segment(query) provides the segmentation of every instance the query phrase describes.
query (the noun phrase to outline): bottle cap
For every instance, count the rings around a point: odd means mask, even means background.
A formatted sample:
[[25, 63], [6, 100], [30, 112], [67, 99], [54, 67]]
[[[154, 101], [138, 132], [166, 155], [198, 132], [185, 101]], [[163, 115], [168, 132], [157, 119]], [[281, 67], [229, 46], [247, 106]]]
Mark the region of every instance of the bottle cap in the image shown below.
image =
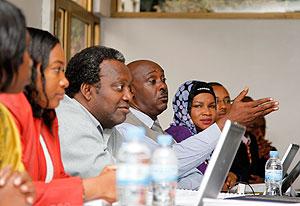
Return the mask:
[[270, 157], [273, 158], [277, 157], [278, 159], [279, 155], [278, 151], [270, 151]]
[[130, 125], [126, 129], [125, 137], [126, 141], [138, 140], [142, 138], [144, 138], [145, 134], [145, 132], [144, 128], [140, 127], [138, 127]]
[[172, 141], [172, 137], [169, 135], [159, 135], [158, 138], [158, 143], [162, 146], [167, 146], [171, 145]]

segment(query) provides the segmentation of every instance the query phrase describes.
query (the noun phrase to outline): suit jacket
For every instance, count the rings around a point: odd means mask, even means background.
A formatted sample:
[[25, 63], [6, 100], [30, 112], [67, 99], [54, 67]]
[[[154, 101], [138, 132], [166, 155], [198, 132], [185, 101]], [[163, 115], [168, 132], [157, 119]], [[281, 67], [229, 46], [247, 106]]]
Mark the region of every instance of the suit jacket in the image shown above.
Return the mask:
[[[136, 126], [141, 127], [145, 129], [146, 136], [150, 138], [146, 138], [146, 145], [148, 145], [152, 151], [158, 146], [157, 141], [157, 137], [163, 133], [158, 132], [151, 129], [135, 116], [133, 113], [129, 112], [126, 117], [126, 120], [122, 123], [127, 123]], [[114, 158], [117, 158], [117, 155], [120, 148], [124, 140], [124, 136], [118, 131], [118, 125], [112, 129], [112, 133], [108, 142], [108, 148]], [[122, 125], [123, 124], [119, 125], [122, 126]]]
[[126, 117], [126, 120], [123, 122], [126, 123], [132, 124], [136, 126], [143, 127], [145, 130], [146, 136], [149, 137], [156, 142], [157, 142], [157, 138], [160, 134], [161, 135], [165, 133], [158, 132], [151, 129], [147, 126], [141, 121], [133, 114], [130, 112], [129, 112]]
[[231, 170], [232, 171], [238, 176], [239, 180], [240, 181], [245, 182], [249, 182], [250, 176], [251, 175], [259, 175], [257, 167], [258, 161], [258, 147], [256, 139], [251, 133], [247, 132], [246, 132], [245, 136], [250, 138], [251, 142], [249, 146], [250, 147], [251, 159], [251, 164], [249, 159], [246, 145], [242, 141], [241, 143], [238, 150], [232, 165]]
[[82, 178], [93, 177], [99, 175], [103, 168], [108, 165], [114, 164], [114, 160], [107, 146], [109, 138], [111, 134], [111, 130], [103, 130], [101, 125], [97, 119], [85, 108], [77, 101], [65, 95], [63, 101], [61, 101], [59, 106], [56, 110], [58, 118], [59, 125], [60, 145], [61, 143], [62, 158], [65, 169], [70, 175], [84, 177]]

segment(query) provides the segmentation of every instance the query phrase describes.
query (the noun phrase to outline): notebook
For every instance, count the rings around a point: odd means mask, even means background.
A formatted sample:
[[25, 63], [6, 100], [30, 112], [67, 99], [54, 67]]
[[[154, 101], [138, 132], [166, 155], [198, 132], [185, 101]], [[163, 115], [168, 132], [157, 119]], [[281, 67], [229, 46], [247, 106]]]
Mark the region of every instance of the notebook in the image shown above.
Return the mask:
[[218, 142], [212, 155], [202, 181], [199, 188], [198, 206], [202, 206], [203, 202], [202, 203], [203, 198], [217, 198], [222, 187], [232, 163], [240, 144], [241, 139], [245, 132], [245, 127], [231, 121], [227, 119]]

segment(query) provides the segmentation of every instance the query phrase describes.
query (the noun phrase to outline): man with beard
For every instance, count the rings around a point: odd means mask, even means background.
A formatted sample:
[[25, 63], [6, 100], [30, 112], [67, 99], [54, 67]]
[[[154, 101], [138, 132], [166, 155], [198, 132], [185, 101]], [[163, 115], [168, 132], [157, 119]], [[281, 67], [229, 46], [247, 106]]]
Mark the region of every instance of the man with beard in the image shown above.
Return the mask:
[[[269, 98], [260, 99], [248, 104], [240, 101], [248, 93], [248, 88], [241, 92], [232, 105], [230, 112], [208, 128], [201, 132], [179, 143], [173, 143], [172, 148], [175, 152], [178, 159], [179, 173], [178, 188], [189, 189], [198, 189], [203, 176], [196, 167], [209, 158], [217, 143], [225, 122], [228, 119], [244, 124], [254, 119], [258, 116], [262, 116], [278, 109], [278, 103]], [[137, 60], [127, 65], [130, 70], [133, 79], [132, 84], [132, 88], [133, 98], [130, 104], [130, 113], [127, 114], [125, 122], [116, 126], [121, 136], [118, 140], [121, 141], [123, 140], [122, 136], [125, 136], [126, 130], [130, 125], [140, 126], [145, 128], [147, 137], [143, 139], [144, 141], [152, 151], [159, 147], [157, 140], [157, 136], [164, 133], [158, 122], [157, 116], [166, 110], [168, 101], [168, 90], [163, 69], [155, 62], [148, 60]]]

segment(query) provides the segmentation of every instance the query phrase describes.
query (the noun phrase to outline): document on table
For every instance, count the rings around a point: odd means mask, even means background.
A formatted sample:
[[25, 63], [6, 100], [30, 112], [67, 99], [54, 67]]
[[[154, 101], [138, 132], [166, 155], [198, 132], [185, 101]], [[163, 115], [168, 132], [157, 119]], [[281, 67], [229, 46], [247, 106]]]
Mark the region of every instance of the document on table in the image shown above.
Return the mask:
[[84, 206], [111, 206], [111, 204], [104, 200], [100, 200], [102, 199], [99, 200], [95, 200], [89, 201], [85, 203], [84, 202]]

